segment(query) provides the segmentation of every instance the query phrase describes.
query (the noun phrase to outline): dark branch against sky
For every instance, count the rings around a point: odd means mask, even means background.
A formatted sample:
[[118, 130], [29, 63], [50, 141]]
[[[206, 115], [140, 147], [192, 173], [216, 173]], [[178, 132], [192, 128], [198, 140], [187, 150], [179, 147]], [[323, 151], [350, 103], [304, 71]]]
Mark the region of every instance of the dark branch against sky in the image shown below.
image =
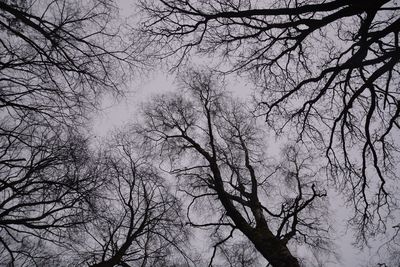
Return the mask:
[[[0, 263], [12, 266], [103, 266], [258, 266], [267, 262], [272, 266], [399, 265], [399, 181], [400, 135], [399, 48], [400, 15], [398, 1], [342, 1], [242, 1], [141, 0], [137, 1], [69, 0], [9, 1], [0, 2]], [[366, 257], [354, 255], [362, 248], [370, 248], [373, 254]], [[92, 123], [102, 133], [90, 132]], [[193, 243], [199, 233], [201, 243]]]

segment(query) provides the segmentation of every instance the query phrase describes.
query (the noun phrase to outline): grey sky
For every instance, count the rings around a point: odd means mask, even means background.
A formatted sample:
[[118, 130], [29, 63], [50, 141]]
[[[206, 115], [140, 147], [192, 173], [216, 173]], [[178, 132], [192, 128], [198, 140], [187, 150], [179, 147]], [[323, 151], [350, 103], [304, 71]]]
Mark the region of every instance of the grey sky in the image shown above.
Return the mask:
[[[96, 135], [101, 136], [106, 136], [108, 131], [122, 126], [135, 120], [138, 106], [152, 95], [160, 93], [164, 93], [175, 89], [176, 85], [174, 76], [166, 74], [165, 70], [158, 70], [141, 80], [138, 78], [128, 86], [128, 92], [125, 98], [118, 101], [107, 96], [103, 101], [102, 106], [102, 111], [94, 115], [93, 122], [93, 130]], [[363, 251], [354, 248], [352, 244], [354, 240], [352, 230], [345, 228], [345, 219], [352, 211], [345, 207], [340, 195], [336, 195], [332, 192], [329, 193], [332, 224], [336, 230], [336, 234], [332, 232], [337, 248], [337, 252], [341, 257], [341, 262], [335, 264], [331, 263], [323, 266], [362, 266], [366, 264], [368, 260], [376, 251], [378, 242], [371, 242], [371, 251], [367, 248]], [[233, 90], [235, 95], [243, 97], [248, 96], [251, 91], [250, 85], [239, 79], [232, 83], [228, 83], [228, 89]], [[122, 15], [126, 16], [130, 14], [131, 10], [132, 1], [126, 0], [120, 0], [120, 4]]]
[[[134, 121], [137, 114], [140, 103], [147, 100], [153, 95], [167, 92], [176, 89], [176, 83], [173, 76], [166, 74], [161, 71], [157, 72], [149, 76], [148, 81], [144, 81], [139, 83], [132, 83], [126, 97], [119, 100], [108, 97], [103, 100], [102, 111], [96, 114], [93, 121], [93, 130], [96, 136], [102, 137], [106, 137], [108, 132]], [[337, 251], [341, 258], [340, 263], [330, 263], [326, 265], [331, 267], [342, 266], [363, 266], [371, 255], [372, 252], [367, 249], [360, 251], [352, 247], [353, 237], [352, 229], [345, 229], [345, 218], [349, 215], [351, 211], [347, 209], [342, 201], [340, 201], [341, 196], [335, 195], [333, 191], [329, 193], [332, 224], [337, 232], [335, 234], [332, 230], [332, 236], [335, 240]], [[234, 95], [244, 97], [250, 93], [249, 87], [244, 89], [238, 86], [229, 86], [233, 91]], [[372, 251], [376, 249], [372, 246]]]

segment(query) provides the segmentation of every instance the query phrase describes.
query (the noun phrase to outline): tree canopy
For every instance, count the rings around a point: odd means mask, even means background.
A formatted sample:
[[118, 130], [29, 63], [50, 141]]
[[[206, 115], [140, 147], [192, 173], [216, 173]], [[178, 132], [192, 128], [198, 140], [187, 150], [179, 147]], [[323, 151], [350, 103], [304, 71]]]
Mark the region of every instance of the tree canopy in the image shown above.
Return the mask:
[[311, 141], [320, 151], [324, 151], [332, 180], [354, 209], [354, 216], [350, 222], [357, 229], [359, 246], [368, 243], [369, 236], [384, 232], [397, 223], [389, 219], [398, 206], [399, 122], [400, 108], [399, 89], [399, 9], [397, 1], [340, 1], [234, 1], [144, 0], [139, 3], [144, 13], [142, 27], [142, 32], [151, 38], [157, 57], [164, 59], [170, 58], [173, 65], [185, 67], [185, 60], [206, 56], [212, 57], [216, 69], [222, 72], [245, 74], [257, 89], [256, 97], [257, 101], [256, 114], [265, 117], [268, 127], [272, 127], [278, 135], [287, 132], [295, 133], [297, 141], [305, 143]]
[[[351, 210], [347, 222], [355, 238], [354, 245], [364, 249], [373, 243], [377, 256], [363, 262], [372, 266], [396, 266], [400, 264], [399, 182], [400, 146], [399, 48], [400, 8], [396, 0], [361, 1], [325, 0], [306, 1], [302, 0], [257, 1], [249, 0], [139, 0], [134, 25], [129, 25], [121, 18], [119, 1], [93, 0], [0, 0], [0, 266], [90, 266], [94, 267], [133, 266], [272, 266], [277, 267], [324, 266], [337, 255], [332, 212], [336, 193]], [[166, 61], [179, 76], [175, 92], [156, 95], [142, 105], [130, 124], [96, 141], [88, 128], [89, 118], [98, 108], [103, 96], [123, 95], [127, 82], [143, 63], [155, 66]], [[244, 78], [254, 90], [251, 99], [236, 98], [226, 89], [232, 77]], [[199, 62], [206, 63], [208, 68], [198, 67]]]
[[0, 264], [10, 266], [53, 266], [61, 264], [59, 260], [62, 254], [59, 250], [71, 237], [75, 231], [94, 218], [94, 205], [101, 198], [100, 190], [104, 185], [98, 168], [93, 165], [93, 158], [90, 154], [88, 139], [82, 131], [82, 124], [86, 121], [87, 111], [94, 109], [99, 101], [99, 96], [104, 93], [119, 93], [124, 79], [124, 69], [128, 70], [136, 60], [128, 43], [125, 44], [116, 21], [117, 8], [112, 1], [76, 1], [72, 0], [58, 1], [0, 1], [0, 204]]
[[[153, 144], [154, 148], [161, 150], [161, 160], [171, 167], [170, 172], [178, 177], [180, 190], [189, 196], [190, 203], [187, 209], [187, 219], [192, 227], [211, 229], [221, 237], [214, 246], [214, 252], [208, 266], [213, 266], [215, 251], [232, 237], [235, 230], [239, 232], [252, 242], [260, 254], [273, 266], [300, 266], [299, 260], [294, 256], [289, 248], [294, 243], [306, 245], [320, 252], [330, 251], [328, 234], [329, 224], [324, 218], [324, 199], [326, 195], [323, 182], [318, 180], [318, 169], [312, 168], [313, 158], [296, 145], [284, 148], [282, 162], [274, 163], [265, 144], [263, 131], [256, 126], [256, 120], [245, 106], [246, 104], [230, 97], [221, 90], [222, 85], [217, 83], [214, 76], [200, 72], [195, 72], [187, 75], [183, 82], [184, 95], [173, 94], [161, 96], [155, 99], [144, 108], [144, 124], [137, 129]], [[199, 206], [203, 208], [210, 204], [214, 215], [204, 221], [196, 219], [191, 210]]]

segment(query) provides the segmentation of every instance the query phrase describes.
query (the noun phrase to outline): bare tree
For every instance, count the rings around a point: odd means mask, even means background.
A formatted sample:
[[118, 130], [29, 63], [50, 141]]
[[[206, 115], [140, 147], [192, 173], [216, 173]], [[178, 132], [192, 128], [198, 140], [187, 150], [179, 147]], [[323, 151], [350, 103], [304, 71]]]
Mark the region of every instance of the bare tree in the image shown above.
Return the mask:
[[[90, 211], [96, 196], [96, 189], [101, 185], [101, 181], [95, 180], [94, 170], [88, 169], [88, 158], [86, 142], [81, 136], [63, 134], [45, 131], [41, 133], [41, 138], [36, 134], [26, 136], [20, 136], [17, 142], [12, 139], [2, 143], [3, 152], [1, 157], [0, 178], [0, 264], [10, 266], [44, 266], [58, 257], [53, 248], [62, 244], [63, 240], [68, 239], [70, 231], [90, 219]], [[18, 141], [24, 141], [30, 144], [28, 148]]]
[[398, 204], [396, 186], [398, 182], [399, 130], [400, 101], [399, 94], [399, 36], [400, 26], [398, 2], [386, 0], [372, 1], [344, 1], [340, 0], [324, 1], [238, 1], [142, 0], [141, 6], [145, 13], [142, 30], [152, 38], [152, 44], [163, 46], [159, 54], [162, 58], [178, 55], [178, 65], [191, 54], [210, 55], [219, 55], [232, 72], [248, 73], [261, 91], [258, 114], [265, 115], [268, 123], [280, 134], [284, 129], [297, 130], [298, 141], [311, 140], [320, 149], [325, 151], [334, 181], [340, 190], [346, 193], [347, 199], [354, 207], [354, 216], [350, 222], [357, 228], [360, 244], [368, 241], [368, 236], [383, 232], [392, 225], [388, 216]]
[[93, 151], [88, 148], [86, 140], [79, 136], [67, 136], [60, 133], [42, 132], [43, 138], [37, 138], [38, 134], [29, 135], [25, 141], [30, 144], [29, 150], [19, 142], [8, 144], [7, 156], [14, 154], [14, 158], [8, 158], [0, 170], [0, 244], [0, 265], [15, 266], [82, 266], [143, 266], [165, 266], [176, 261], [192, 263], [186, 248], [188, 233], [184, 224], [179, 201], [170, 191], [164, 180], [150, 163], [149, 151], [140, 150], [126, 134], [119, 134], [113, 143], [97, 157], [92, 155]]
[[[124, 46], [115, 17], [117, 10], [112, 1], [90, 0], [85, 1], [65, 0], [15, 1], [0, 1], [0, 141], [5, 144], [2, 164], [7, 164], [15, 155], [8, 155], [7, 147], [9, 143], [15, 144], [20, 142], [19, 146], [25, 146], [28, 150], [32, 145], [30, 141], [44, 138], [43, 132], [52, 132], [56, 134], [64, 134], [60, 129], [80, 128], [88, 111], [97, 105], [101, 92], [119, 92], [117, 85], [123, 81], [124, 67], [129, 68], [133, 61], [130, 46]], [[38, 134], [30, 139], [28, 136]]]
[[[262, 132], [256, 125], [256, 121], [246, 109], [244, 104], [230, 98], [222, 91], [217, 89], [220, 85], [216, 83], [215, 78], [205, 73], [193, 72], [183, 83], [184, 94], [163, 95], [155, 99], [144, 108], [144, 123], [140, 132], [161, 149], [161, 155], [164, 160], [161, 166], [170, 166], [173, 174], [180, 178], [180, 189], [191, 199], [186, 213], [190, 226], [211, 229], [222, 237], [214, 246], [214, 250], [209, 266], [213, 263], [218, 247], [233, 236], [234, 231], [238, 231], [246, 237], [272, 266], [300, 266], [299, 260], [294, 256], [291, 244], [306, 244], [313, 248], [329, 249], [326, 233], [329, 227], [325, 220], [326, 216], [321, 216], [323, 209], [323, 199], [326, 194], [321, 183], [316, 178], [318, 171], [311, 167], [312, 160], [309, 155], [301, 153], [297, 147], [290, 147], [286, 150], [284, 162], [280, 164], [272, 164], [263, 145]], [[195, 219], [191, 212], [195, 206], [200, 206], [214, 214], [203, 219]]]
[[75, 264], [79, 266], [105, 267], [120, 266], [166, 266], [170, 261], [190, 262], [189, 253], [184, 251], [188, 235], [181, 212], [181, 205], [179, 201], [170, 191], [164, 179], [151, 164], [150, 151], [135, 140], [135, 136], [121, 132], [114, 136], [115, 141], [111, 141], [96, 160], [104, 185], [101, 189], [101, 195], [96, 199], [97, 207], [93, 220], [85, 224], [76, 234], [76, 239], [72, 247], [76, 252], [77, 258]]
[[57, 247], [63, 243], [77, 226], [89, 221], [92, 215], [93, 201], [97, 196], [97, 189], [103, 184], [97, 180], [96, 168], [92, 168], [87, 141], [79, 132], [88, 110], [93, 109], [98, 102], [100, 94], [106, 92], [119, 93], [118, 85], [122, 83], [125, 76], [124, 69], [129, 69], [133, 62], [132, 51], [129, 45], [125, 44], [120, 34], [121, 26], [116, 19], [117, 10], [112, 1], [90, 0], [85, 1], [65, 0], [54, 0], [24, 1], [6, 0], [0, 2], [0, 240], [1, 264], [12, 266], [57, 266]]
[[134, 60], [131, 47], [125, 43], [120, 34], [121, 26], [116, 19], [117, 8], [112, 1], [90, 0], [81, 1], [67, 0], [15, 1], [0, 1], [0, 28], [1, 32], [0, 51], [1, 59], [0, 63], [1, 103], [0, 107], [3, 114], [7, 114], [14, 119], [23, 119], [25, 113], [35, 113], [48, 119], [67, 121], [82, 115], [85, 110], [96, 105], [97, 96], [106, 90], [117, 92], [118, 86], [127, 70]]

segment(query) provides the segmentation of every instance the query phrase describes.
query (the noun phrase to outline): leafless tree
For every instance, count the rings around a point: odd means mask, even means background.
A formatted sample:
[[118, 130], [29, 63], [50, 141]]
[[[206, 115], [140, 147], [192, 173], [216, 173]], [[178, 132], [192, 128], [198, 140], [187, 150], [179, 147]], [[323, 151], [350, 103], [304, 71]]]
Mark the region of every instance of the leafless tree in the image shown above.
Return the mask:
[[134, 61], [131, 47], [125, 44], [120, 34], [120, 27], [117, 22], [117, 10], [112, 1], [90, 0], [85, 1], [65, 0], [48, 0], [30, 1], [5, 0], [0, 2], [0, 240], [1, 265], [13, 266], [57, 266], [57, 246], [62, 244], [76, 227], [90, 220], [94, 206], [93, 201], [97, 196], [97, 189], [103, 184], [97, 180], [96, 168], [92, 167], [87, 141], [79, 132], [88, 110], [93, 109], [98, 102], [100, 94], [106, 92], [115, 93], [119, 91], [118, 86], [124, 80], [124, 69], [128, 70]]
[[[62, 134], [58, 129], [78, 128], [82, 123], [87, 111], [95, 107], [99, 100], [98, 96], [104, 92], [118, 92], [117, 85], [122, 82], [124, 66], [128, 68], [134, 60], [129, 46], [124, 46], [115, 19], [117, 10], [112, 1], [90, 0], [85, 1], [65, 0], [15, 1], [0, 1], [0, 141], [5, 144], [2, 164], [7, 164], [8, 158], [12, 158], [16, 155], [8, 156], [7, 144], [20, 142], [19, 146], [24, 146], [28, 149], [33, 145], [27, 140], [43, 139], [42, 132], [56, 132]], [[28, 135], [39, 134], [30, 139]]]
[[184, 224], [180, 201], [172, 194], [164, 179], [152, 164], [149, 151], [142, 145], [138, 143], [134, 136], [121, 132], [114, 136], [113, 140], [95, 161], [99, 166], [101, 179], [106, 184], [101, 190], [101, 195], [96, 199], [97, 207], [94, 219], [82, 226], [81, 230], [76, 232], [76, 237], [71, 247], [75, 250], [76, 257], [75, 266], [109, 267], [116, 266], [166, 266], [175, 260], [191, 263], [189, 254], [185, 249], [188, 233]]
[[35, 113], [45, 118], [54, 120], [67, 121], [82, 115], [85, 110], [96, 105], [98, 95], [106, 90], [116, 92], [119, 84], [134, 60], [131, 47], [126, 45], [119, 32], [121, 27], [116, 20], [117, 9], [112, 1], [90, 0], [81, 1], [71, 0], [61, 0], [17, 1], [0, 1], [0, 54], [1, 112], [11, 117], [15, 120], [23, 119], [26, 113]]
[[[183, 94], [163, 95], [155, 99], [144, 107], [144, 122], [140, 132], [161, 151], [162, 167], [171, 166], [171, 173], [179, 177], [180, 190], [191, 199], [186, 213], [189, 224], [194, 227], [210, 229], [221, 236], [215, 246], [209, 265], [213, 264], [217, 248], [231, 238], [236, 230], [245, 236], [272, 266], [301, 266], [290, 245], [299, 244], [307, 244], [312, 248], [329, 249], [329, 240], [326, 234], [329, 227], [323, 215], [323, 200], [326, 195], [322, 183], [317, 181], [318, 169], [311, 168], [312, 158], [298, 148], [291, 146], [284, 151], [284, 159], [282, 163], [273, 164], [268, 157], [268, 150], [263, 145], [262, 132], [256, 125], [256, 120], [246, 108], [244, 104], [227, 96], [223, 91], [216, 89], [222, 85], [217, 83], [214, 77], [202, 72], [190, 73], [182, 83]], [[191, 214], [196, 206], [202, 208], [208, 216], [197, 219]]]
[[[62, 132], [55, 133], [46, 131], [41, 133], [41, 138], [36, 134], [25, 136], [20, 136], [18, 141], [12, 139], [2, 143], [2, 149], [0, 175], [0, 264], [10, 266], [45, 266], [57, 258], [54, 248], [62, 243], [64, 239], [68, 239], [69, 231], [89, 220], [97, 189], [101, 185], [101, 181], [95, 179], [94, 170], [87, 168], [88, 160], [86, 141], [80, 136], [63, 134]], [[29, 143], [29, 147], [21, 145], [21, 141]]]
[[354, 207], [354, 216], [350, 222], [357, 227], [359, 244], [364, 244], [370, 235], [375, 235], [391, 226], [389, 216], [398, 204], [398, 194], [399, 134], [400, 99], [399, 94], [399, 39], [400, 23], [398, 2], [393, 0], [361, 1], [357, 0], [347, 1], [340, 0], [320, 1], [287, 0], [273, 1], [230, 0], [226, 1], [154, 0], [143, 0], [140, 4], [145, 13], [142, 30], [154, 39], [152, 44], [163, 46], [159, 55], [163, 58], [173, 55], [178, 56], [178, 64], [192, 54], [219, 56], [231, 72], [247, 73], [261, 90], [258, 114], [265, 115], [268, 123], [280, 133], [285, 129], [292, 131], [296, 130], [299, 141], [311, 140], [320, 149], [325, 151], [334, 181], [340, 190], [346, 193], [347, 199]]
[[93, 152], [88, 148], [86, 140], [80, 136], [64, 135], [62, 129], [58, 134], [53, 132], [42, 132], [43, 139], [37, 138], [38, 134], [30, 134], [23, 140], [30, 144], [29, 149], [20, 142], [11, 143], [4, 147], [13, 158], [7, 158], [0, 170], [0, 256], [0, 265], [15, 266], [118, 266], [165, 266], [176, 261], [193, 263], [186, 248], [188, 233], [184, 224], [179, 201], [170, 191], [164, 180], [152, 165], [147, 152], [140, 149], [127, 139], [127, 134], [115, 136], [116, 140], [98, 156], [93, 156]]

